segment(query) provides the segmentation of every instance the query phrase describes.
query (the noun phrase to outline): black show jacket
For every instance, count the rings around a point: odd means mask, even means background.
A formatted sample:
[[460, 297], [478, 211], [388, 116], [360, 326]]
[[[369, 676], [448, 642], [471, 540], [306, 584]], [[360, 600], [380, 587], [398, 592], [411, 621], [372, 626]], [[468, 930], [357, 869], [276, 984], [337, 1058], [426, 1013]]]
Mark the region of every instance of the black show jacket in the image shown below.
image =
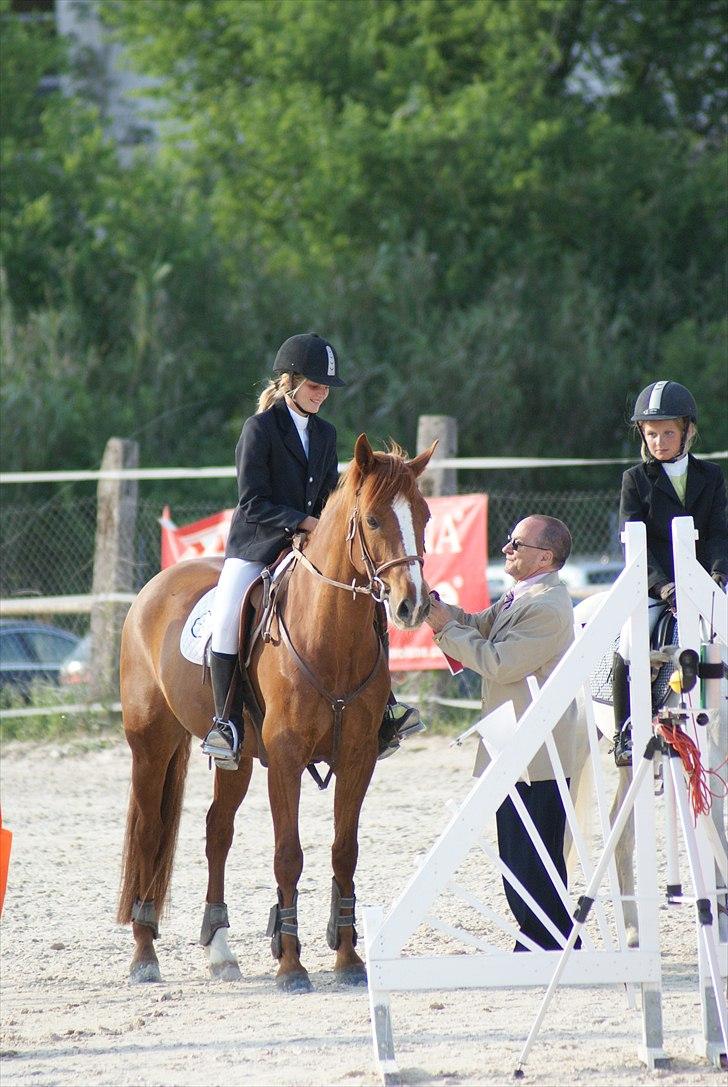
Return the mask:
[[285, 402], [280, 399], [270, 408], [247, 419], [236, 448], [239, 503], [233, 515], [225, 556], [270, 563], [290, 541], [290, 536], [307, 515], [318, 517], [328, 496], [337, 483], [336, 431], [333, 425], [315, 415], [308, 417], [309, 453], [307, 460], [296, 428]]
[[648, 558], [648, 589], [653, 597], [658, 598], [661, 586], [674, 580], [671, 528], [672, 519], [677, 516], [692, 516], [699, 537], [696, 543], [696, 555], [699, 562], [709, 573], [718, 572], [728, 575], [728, 507], [725, 478], [718, 465], [689, 455], [684, 506], [663, 467], [655, 461], [635, 466], [623, 473], [619, 519], [623, 528], [625, 521], [642, 521], [646, 523]]

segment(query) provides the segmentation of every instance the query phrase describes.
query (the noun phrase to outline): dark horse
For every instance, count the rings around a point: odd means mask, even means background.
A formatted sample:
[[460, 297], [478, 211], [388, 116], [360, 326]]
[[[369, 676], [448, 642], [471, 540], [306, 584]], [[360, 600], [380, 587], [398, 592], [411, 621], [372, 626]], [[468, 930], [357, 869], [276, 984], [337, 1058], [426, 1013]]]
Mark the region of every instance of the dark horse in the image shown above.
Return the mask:
[[[297, 822], [302, 774], [308, 764], [322, 760], [335, 771], [332, 909], [327, 935], [336, 956], [334, 969], [342, 980], [357, 984], [367, 979], [363, 963], [356, 952], [354, 873], [357, 861], [359, 814], [378, 754], [378, 732], [390, 689], [388, 665], [374, 621], [376, 600], [386, 596], [394, 624], [407, 630], [419, 625], [429, 610], [429, 598], [422, 574], [424, 530], [430, 513], [416, 481], [429, 462], [434, 446], [410, 461], [398, 447], [387, 453], [373, 451], [365, 435], [359, 436], [353, 459], [279, 592], [277, 607], [266, 636], [255, 643], [248, 671], [263, 716], [260, 752], [256, 733], [246, 712], [244, 744], [238, 771], [215, 771], [213, 800], [206, 818], [207, 893], [201, 940], [209, 951], [212, 975], [232, 980], [241, 976], [224, 931], [229, 927], [224, 892], [225, 864], [232, 840], [234, 816], [248, 789], [255, 756], [267, 754], [269, 795], [275, 834], [274, 869], [279, 895], [268, 926], [274, 955], [279, 961], [276, 983], [285, 990], [310, 989], [309, 978], [300, 958], [296, 913], [297, 885], [304, 864]], [[201, 667], [186, 660], [180, 652], [180, 633], [193, 605], [218, 581], [219, 560], [192, 560], [169, 568], [150, 580], [133, 603], [124, 626], [121, 651], [121, 696], [125, 733], [132, 752], [132, 774], [118, 915], [120, 923], [132, 922], [135, 946], [130, 975], [135, 982], [162, 980], [153, 942], [170, 883], [192, 735], [202, 739], [210, 727], [213, 706], [210, 688], [201, 682]]]

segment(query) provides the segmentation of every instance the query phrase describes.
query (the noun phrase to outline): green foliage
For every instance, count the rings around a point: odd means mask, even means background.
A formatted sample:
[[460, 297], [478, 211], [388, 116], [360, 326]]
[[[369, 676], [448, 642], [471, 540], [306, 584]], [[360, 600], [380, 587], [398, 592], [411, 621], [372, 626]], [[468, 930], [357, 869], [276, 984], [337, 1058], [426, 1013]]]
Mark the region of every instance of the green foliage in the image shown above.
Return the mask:
[[725, 393], [723, 218], [725, 211], [725, 8], [722, 0], [307, 0], [101, 0], [97, 6], [139, 70], [156, 77], [165, 126], [162, 146], [122, 166], [94, 106], [77, 98], [32, 93], [40, 75], [61, 64], [58, 46], [8, 16], [8, 0], [0, 0], [3, 29], [3, 186], [0, 224], [7, 374], [3, 408], [13, 441], [2, 443], [5, 467], [95, 466], [111, 433], [140, 439], [144, 463], [223, 463], [229, 461], [239, 428], [279, 342], [293, 331], [312, 327], [330, 336], [340, 349], [347, 388], [331, 397], [326, 410], [339, 427], [342, 458], [364, 428], [379, 442], [391, 435], [412, 449], [418, 413], [445, 412], [459, 418], [462, 454], [616, 455], [630, 452], [626, 411], [641, 386], [661, 375], [688, 383], [702, 408], [703, 449], [728, 445], [720, 402]]

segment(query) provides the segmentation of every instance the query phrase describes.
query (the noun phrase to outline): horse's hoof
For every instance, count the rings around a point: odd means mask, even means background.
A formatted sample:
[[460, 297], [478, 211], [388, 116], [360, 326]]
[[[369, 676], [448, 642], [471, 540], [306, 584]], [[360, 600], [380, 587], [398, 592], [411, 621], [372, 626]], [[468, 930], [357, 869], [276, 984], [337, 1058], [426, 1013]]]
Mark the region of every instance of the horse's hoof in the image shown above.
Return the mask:
[[132, 984], [153, 983], [158, 983], [162, 981], [159, 965], [157, 962], [143, 962], [134, 964], [131, 969], [129, 977]]
[[210, 971], [212, 979], [228, 982], [242, 981], [242, 974], [237, 962], [226, 961], [213, 964], [210, 964]]
[[275, 978], [277, 988], [282, 992], [289, 994], [294, 994], [305, 993], [313, 991], [313, 986], [308, 975], [305, 971], [301, 972], [279, 975]]
[[626, 928], [626, 942], [628, 948], [635, 948], [639, 947], [639, 932], [635, 925], [628, 925]]
[[335, 979], [342, 985], [349, 987], [367, 987], [368, 981], [366, 967], [362, 964], [353, 964], [348, 966], [335, 970]]

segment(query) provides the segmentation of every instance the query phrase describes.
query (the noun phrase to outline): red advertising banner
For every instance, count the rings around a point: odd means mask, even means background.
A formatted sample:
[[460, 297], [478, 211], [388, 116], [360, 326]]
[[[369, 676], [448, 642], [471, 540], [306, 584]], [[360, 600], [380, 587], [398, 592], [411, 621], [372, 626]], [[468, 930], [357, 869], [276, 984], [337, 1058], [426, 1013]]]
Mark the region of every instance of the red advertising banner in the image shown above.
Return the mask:
[[[487, 552], [487, 494], [429, 498], [428, 503], [431, 513], [426, 532], [426, 548], [424, 575], [429, 587], [437, 591], [444, 602], [455, 604], [470, 612], [482, 610], [490, 604], [486, 574]], [[402, 632], [390, 624], [390, 666], [393, 671], [443, 669], [449, 667], [447, 660], [434, 642], [432, 631], [425, 625], [412, 632]]]
[[[427, 525], [424, 576], [430, 588], [438, 592], [443, 601], [456, 604], [471, 612], [483, 609], [490, 603], [486, 574], [487, 539], [487, 495], [480, 494], [429, 498], [431, 518]], [[165, 568], [177, 562], [204, 556], [223, 556], [233, 510], [226, 510], [180, 528], [173, 523], [169, 506], [165, 506], [161, 519], [161, 567]], [[424, 625], [414, 632], [403, 632], [390, 625], [390, 666], [393, 671], [425, 670], [449, 668], [448, 661], [435, 644], [430, 628]]]
[[180, 527], [176, 526], [172, 520], [169, 506], [165, 506], [160, 520], [161, 528], [161, 565], [162, 569], [181, 561], [207, 556], [223, 556], [229, 531], [233, 510], [225, 510], [193, 523]]

